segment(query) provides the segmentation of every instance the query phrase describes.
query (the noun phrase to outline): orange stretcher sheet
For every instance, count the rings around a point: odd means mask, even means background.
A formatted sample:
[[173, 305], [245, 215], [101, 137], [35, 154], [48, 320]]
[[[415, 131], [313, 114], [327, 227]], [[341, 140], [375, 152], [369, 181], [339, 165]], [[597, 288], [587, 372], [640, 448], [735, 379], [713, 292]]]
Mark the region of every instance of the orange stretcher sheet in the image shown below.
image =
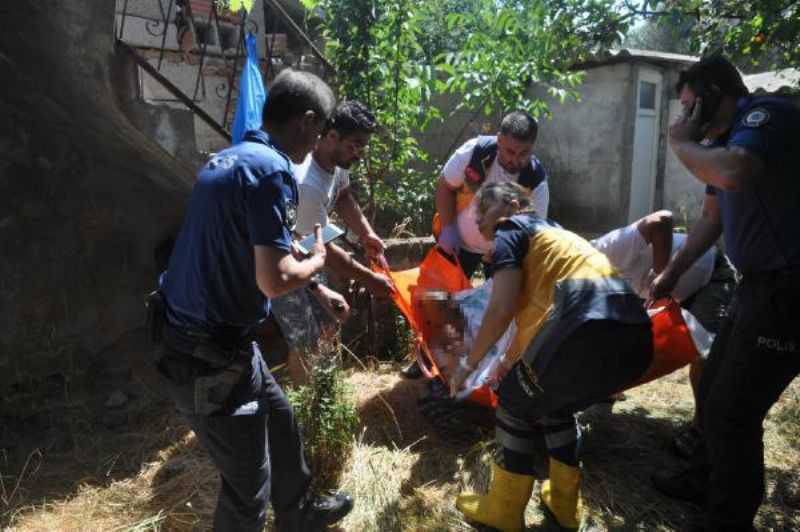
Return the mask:
[[[392, 299], [407, 319], [416, 337], [418, 364], [428, 379], [438, 378], [447, 384], [426, 342], [430, 332], [423, 329], [424, 320], [414, 302], [415, 290], [442, 290], [453, 293], [472, 288], [471, 284], [458, 264], [434, 247], [417, 268], [395, 272], [388, 269], [385, 264], [373, 268], [391, 277], [396, 289]], [[689, 364], [699, 356], [687, 326], [683, 319], [679, 305], [673, 300], [658, 302], [659, 310], [650, 316], [653, 325], [654, 357], [646, 373], [634, 386], [640, 385], [666, 375]], [[468, 399], [482, 405], [494, 408], [497, 404], [497, 398], [490, 386], [484, 386], [472, 392]]]

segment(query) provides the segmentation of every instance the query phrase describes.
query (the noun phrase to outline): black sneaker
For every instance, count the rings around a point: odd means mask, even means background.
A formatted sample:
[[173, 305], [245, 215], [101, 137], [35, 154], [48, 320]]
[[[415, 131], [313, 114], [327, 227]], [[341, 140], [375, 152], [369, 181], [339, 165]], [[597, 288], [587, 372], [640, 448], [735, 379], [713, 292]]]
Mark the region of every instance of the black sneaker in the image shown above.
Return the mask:
[[401, 375], [405, 378], [415, 380], [421, 378], [423, 375], [422, 371], [418, 364], [418, 363], [415, 359], [407, 366], [400, 371]]
[[276, 530], [280, 532], [320, 532], [339, 521], [349, 514], [355, 503], [350, 495], [338, 493], [327, 496], [319, 496], [308, 498], [294, 511], [276, 513], [275, 524]]
[[657, 490], [668, 497], [693, 503], [699, 506], [705, 505], [707, 496], [708, 484], [708, 475], [696, 469], [689, 469], [679, 473], [667, 472], [661, 472], [655, 473], [652, 477], [652, 483]]

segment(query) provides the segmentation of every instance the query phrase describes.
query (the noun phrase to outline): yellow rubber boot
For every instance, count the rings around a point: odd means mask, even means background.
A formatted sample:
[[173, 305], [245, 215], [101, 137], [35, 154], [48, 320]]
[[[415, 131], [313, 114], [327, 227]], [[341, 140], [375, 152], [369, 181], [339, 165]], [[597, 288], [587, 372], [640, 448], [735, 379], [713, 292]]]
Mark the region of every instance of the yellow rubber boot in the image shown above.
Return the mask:
[[534, 477], [509, 472], [493, 463], [492, 468], [492, 475], [488, 494], [484, 496], [471, 493], [462, 494], [457, 497], [456, 506], [469, 520], [495, 528], [503, 532], [521, 532], [524, 528], [524, 511], [530, 498], [533, 489]]
[[543, 483], [541, 497], [544, 504], [562, 529], [573, 530], [579, 530], [581, 518], [580, 487], [580, 469], [563, 463], [550, 457], [549, 464], [549, 479]]

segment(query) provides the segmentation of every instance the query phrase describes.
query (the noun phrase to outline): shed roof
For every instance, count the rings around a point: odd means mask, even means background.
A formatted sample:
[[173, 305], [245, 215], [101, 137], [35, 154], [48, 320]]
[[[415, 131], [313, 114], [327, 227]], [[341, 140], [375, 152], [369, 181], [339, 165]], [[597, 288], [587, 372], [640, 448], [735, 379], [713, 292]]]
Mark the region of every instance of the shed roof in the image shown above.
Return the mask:
[[575, 65], [573, 68], [578, 69], [594, 68], [617, 63], [628, 62], [645, 62], [662, 66], [674, 65], [678, 67], [686, 66], [698, 61], [698, 57], [687, 55], [656, 51], [627, 48], [618, 49], [604, 50], [593, 54], [590, 58], [583, 62]]
[[748, 89], [752, 92], [757, 94], [764, 93], [795, 93], [800, 92], [800, 69], [790, 68], [760, 73], [744, 76], [743, 79]]

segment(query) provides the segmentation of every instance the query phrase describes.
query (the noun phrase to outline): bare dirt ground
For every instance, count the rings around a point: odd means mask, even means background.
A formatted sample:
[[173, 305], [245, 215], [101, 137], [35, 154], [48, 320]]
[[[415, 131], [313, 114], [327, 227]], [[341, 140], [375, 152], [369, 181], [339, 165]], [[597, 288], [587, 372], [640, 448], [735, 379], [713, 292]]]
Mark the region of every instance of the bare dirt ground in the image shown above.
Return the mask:
[[[173, 531], [210, 530], [218, 479], [190, 431], [164, 402], [157, 403], [153, 408], [117, 430], [77, 424], [71, 442], [48, 450], [33, 446], [14, 455], [0, 455], [2, 526], [17, 531]], [[472, 531], [454, 507], [454, 497], [465, 488], [485, 489], [490, 460], [491, 438], [463, 447], [446, 446], [435, 437], [428, 422], [417, 412], [416, 401], [424, 383], [398, 379], [395, 367], [379, 371], [355, 371], [347, 378], [358, 401], [363, 427], [354, 439], [354, 449], [343, 475], [341, 487], [355, 495], [356, 508], [341, 524], [338, 531]], [[682, 371], [627, 393], [627, 399], [614, 405], [613, 414], [598, 408], [581, 416], [587, 428], [583, 456], [585, 472], [584, 499], [590, 518], [599, 530], [684, 530], [699, 509], [665, 499], [651, 488], [649, 478], [655, 470], [679, 468], [683, 463], [672, 455], [667, 444], [674, 432], [688, 420], [693, 406], [686, 371]], [[758, 517], [759, 529], [779, 531], [800, 530], [800, 383], [794, 383], [771, 413], [765, 425], [767, 496]], [[542, 518], [536, 489], [525, 515], [529, 530], [535, 530]]]

